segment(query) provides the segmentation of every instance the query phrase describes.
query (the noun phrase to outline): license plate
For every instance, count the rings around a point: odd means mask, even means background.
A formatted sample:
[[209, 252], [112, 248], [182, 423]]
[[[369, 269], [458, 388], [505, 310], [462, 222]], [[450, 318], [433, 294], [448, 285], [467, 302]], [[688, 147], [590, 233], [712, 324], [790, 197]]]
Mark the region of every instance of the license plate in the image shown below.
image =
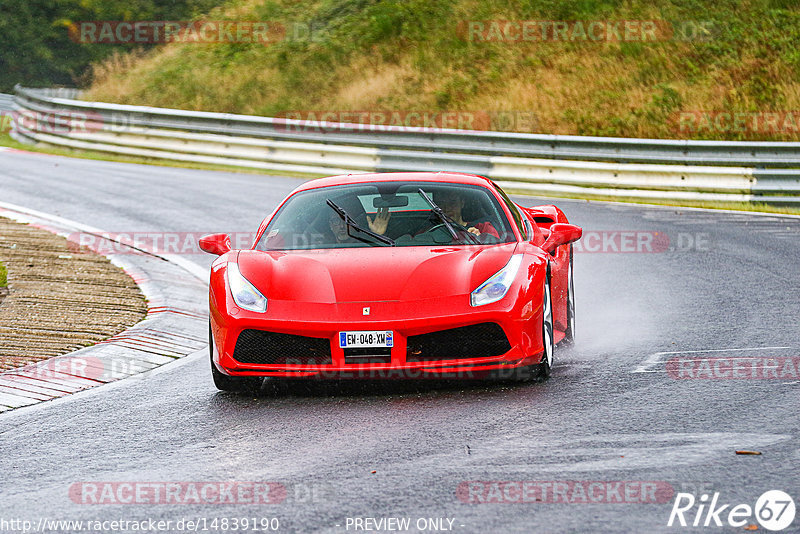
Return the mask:
[[339, 342], [340, 348], [375, 348], [380, 347], [382, 348], [393, 347], [393, 331], [350, 331], [348, 332], [339, 332]]

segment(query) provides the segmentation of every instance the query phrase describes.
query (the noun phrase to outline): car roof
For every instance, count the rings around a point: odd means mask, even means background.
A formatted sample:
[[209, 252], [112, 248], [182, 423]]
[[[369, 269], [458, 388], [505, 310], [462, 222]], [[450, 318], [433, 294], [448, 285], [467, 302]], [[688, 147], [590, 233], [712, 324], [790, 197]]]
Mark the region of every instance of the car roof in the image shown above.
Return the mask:
[[451, 172], [396, 172], [394, 173], [362, 173], [333, 176], [309, 181], [298, 188], [297, 191], [340, 185], [376, 182], [405, 181], [423, 181], [477, 185], [486, 187], [492, 184], [488, 178], [479, 175]]

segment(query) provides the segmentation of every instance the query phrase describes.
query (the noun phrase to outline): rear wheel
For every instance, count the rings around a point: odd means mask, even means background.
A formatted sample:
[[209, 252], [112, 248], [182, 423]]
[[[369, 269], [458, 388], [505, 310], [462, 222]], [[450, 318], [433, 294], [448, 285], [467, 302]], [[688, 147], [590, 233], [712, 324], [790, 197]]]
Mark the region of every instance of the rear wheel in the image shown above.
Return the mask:
[[211, 327], [209, 323], [209, 349], [212, 377], [215, 385], [219, 390], [231, 392], [248, 393], [255, 393], [259, 391], [263, 382], [263, 378], [259, 377], [235, 377], [227, 375], [218, 370], [213, 359], [215, 345], [211, 331]]
[[570, 247], [569, 263], [568, 276], [568, 285], [567, 308], [567, 327], [562, 344], [566, 346], [570, 346], [574, 344], [575, 340], [575, 297], [573, 277], [573, 249], [571, 244]]

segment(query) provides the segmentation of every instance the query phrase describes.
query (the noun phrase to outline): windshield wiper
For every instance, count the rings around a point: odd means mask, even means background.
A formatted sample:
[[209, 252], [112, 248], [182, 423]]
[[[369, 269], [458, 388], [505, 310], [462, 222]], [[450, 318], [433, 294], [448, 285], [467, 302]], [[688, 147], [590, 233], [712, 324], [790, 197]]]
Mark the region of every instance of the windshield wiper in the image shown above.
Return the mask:
[[345, 223], [348, 230], [348, 235], [365, 243], [370, 243], [370, 241], [350, 233], [350, 228], [351, 228], [364, 233], [385, 244], [392, 246], [397, 246], [394, 240], [390, 238], [367, 229], [365, 229], [358, 225], [347, 212], [331, 200], [326, 198], [326, 203], [342, 218]]
[[[461, 227], [460, 225], [447, 216], [441, 208], [433, 202], [423, 190], [421, 187], [417, 190], [429, 204], [431, 206], [432, 210], [439, 218], [447, 228], [453, 239], [454, 240], [459, 240], [458, 235], [452, 224], [455, 224]], [[474, 244], [481, 244], [474, 235], [467, 230], [465, 232], [469, 239]]]

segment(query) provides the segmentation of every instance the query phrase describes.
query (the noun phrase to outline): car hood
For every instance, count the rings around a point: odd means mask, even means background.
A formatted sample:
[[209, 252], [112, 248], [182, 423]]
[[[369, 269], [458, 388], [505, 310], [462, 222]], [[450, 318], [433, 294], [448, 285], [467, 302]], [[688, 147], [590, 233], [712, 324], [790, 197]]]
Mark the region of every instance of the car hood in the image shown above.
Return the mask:
[[319, 303], [368, 302], [385, 301], [407, 301], [468, 294], [505, 265], [515, 250], [516, 243], [486, 246], [438, 247], [382, 247], [293, 251], [268, 251], [244, 250], [239, 252], [237, 260], [241, 273], [269, 299]]

